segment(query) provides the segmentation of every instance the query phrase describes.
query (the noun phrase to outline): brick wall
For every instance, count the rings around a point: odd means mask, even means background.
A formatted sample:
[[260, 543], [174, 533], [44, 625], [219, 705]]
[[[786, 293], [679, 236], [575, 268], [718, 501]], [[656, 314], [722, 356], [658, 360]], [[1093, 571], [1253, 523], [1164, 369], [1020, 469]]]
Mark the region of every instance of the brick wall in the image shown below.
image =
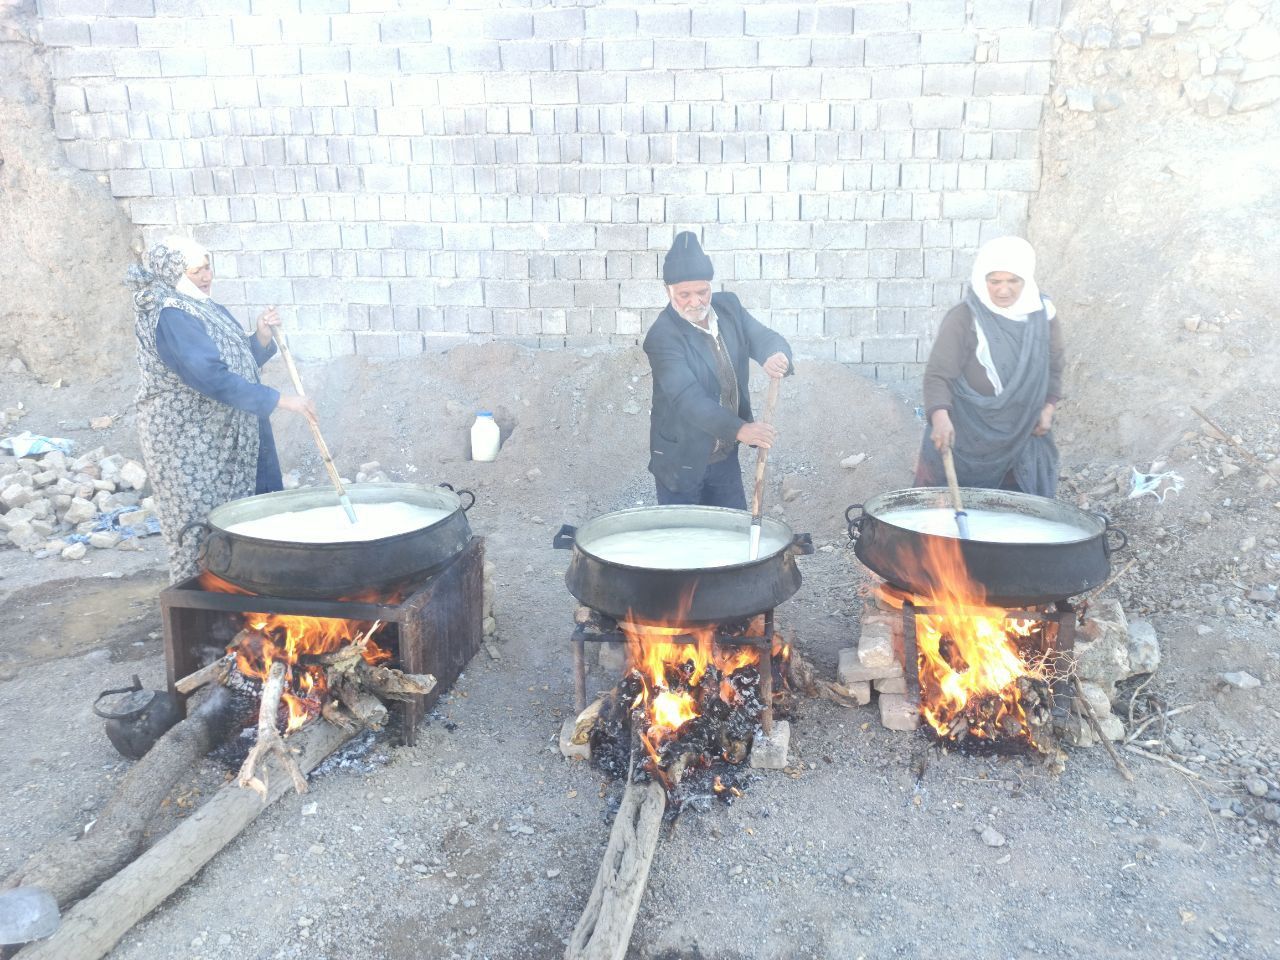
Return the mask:
[[931, 328], [958, 296], [976, 245], [994, 234], [1022, 230], [1040, 177], [1038, 134], [1061, 0], [893, 0], [675, 3], [611, 0], [39, 0], [43, 42], [49, 47], [56, 86], [55, 126], [73, 164], [101, 174], [149, 241], [180, 227], [216, 252], [217, 296], [245, 318], [269, 303], [283, 305], [301, 355], [407, 356], [458, 338], [506, 338], [547, 345], [637, 341], [666, 300], [659, 279], [662, 256], [677, 229], [699, 229], [722, 282], [805, 355], [839, 359], [884, 380], [911, 376], [927, 352]]

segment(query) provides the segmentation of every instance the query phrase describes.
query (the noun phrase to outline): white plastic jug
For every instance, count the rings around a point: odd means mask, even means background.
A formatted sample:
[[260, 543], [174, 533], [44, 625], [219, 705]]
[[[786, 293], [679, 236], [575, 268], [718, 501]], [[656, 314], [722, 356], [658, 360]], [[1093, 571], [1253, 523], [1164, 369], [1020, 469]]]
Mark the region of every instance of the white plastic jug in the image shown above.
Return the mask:
[[478, 411], [476, 419], [471, 428], [471, 444], [473, 461], [480, 461], [487, 462], [495, 460], [500, 447], [500, 430], [493, 418], [493, 413], [486, 411]]

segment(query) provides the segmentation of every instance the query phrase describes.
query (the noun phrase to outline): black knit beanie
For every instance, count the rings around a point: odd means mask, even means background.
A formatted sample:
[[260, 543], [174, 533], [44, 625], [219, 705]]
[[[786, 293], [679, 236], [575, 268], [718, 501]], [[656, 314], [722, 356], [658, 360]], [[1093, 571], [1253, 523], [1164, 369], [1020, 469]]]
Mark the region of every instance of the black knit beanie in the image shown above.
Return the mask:
[[711, 260], [703, 251], [695, 234], [688, 231], [677, 233], [671, 248], [667, 253], [663, 265], [663, 279], [665, 284], [670, 285], [692, 280], [711, 281], [714, 272]]

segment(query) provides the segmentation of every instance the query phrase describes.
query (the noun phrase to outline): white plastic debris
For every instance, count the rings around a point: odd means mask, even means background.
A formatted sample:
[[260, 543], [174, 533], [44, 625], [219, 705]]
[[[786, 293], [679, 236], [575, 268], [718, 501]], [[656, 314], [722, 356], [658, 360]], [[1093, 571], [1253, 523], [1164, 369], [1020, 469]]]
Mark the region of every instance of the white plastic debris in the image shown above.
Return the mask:
[[1148, 474], [1140, 473], [1136, 468], [1132, 468], [1131, 488], [1127, 498], [1135, 499], [1148, 494], [1162, 504], [1169, 493], [1179, 493], [1183, 488], [1185, 480], [1177, 473], [1173, 471]]

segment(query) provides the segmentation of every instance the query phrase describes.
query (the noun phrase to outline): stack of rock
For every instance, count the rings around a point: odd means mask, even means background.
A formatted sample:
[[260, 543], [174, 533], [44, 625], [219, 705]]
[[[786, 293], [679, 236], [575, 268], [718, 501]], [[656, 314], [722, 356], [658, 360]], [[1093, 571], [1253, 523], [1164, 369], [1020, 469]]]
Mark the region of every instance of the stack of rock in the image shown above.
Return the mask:
[[[38, 557], [60, 556], [66, 559], [81, 559], [90, 548], [138, 550], [137, 536], [151, 533], [153, 512], [152, 498], [142, 496], [147, 483], [147, 472], [140, 463], [100, 447], [74, 458], [57, 451], [30, 457], [0, 459], [0, 534], [15, 546]], [[112, 514], [115, 520], [104, 524], [102, 514]]]
[[857, 702], [864, 705], [870, 702], [873, 692], [877, 695], [881, 722], [889, 730], [914, 731], [919, 724], [919, 705], [915, 699], [908, 697], [904, 668], [904, 652], [901, 613], [881, 607], [875, 600], [867, 600], [859, 623], [861, 628], [857, 646], [840, 650], [836, 678]]
[[[1113, 600], [1092, 603], [1093, 615], [1087, 616], [1076, 632], [1075, 647], [1078, 674], [1085, 697], [1098, 719], [1103, 732], [1110, 740], [1122, 740], [1125, 734], [1123, 722], [1111, 709], [1117, 694], [1117, 684], [1130, 677], [1155, 672], [1160, 663], [1160, 650], [1157, 636], [1151, 624], [1143, 620], [1128, 621], [1119, 603]], [[1073, 714], [1064, 736], [1068, 743], [1080, 746], [1094, 745], [1097, 739], [1087, 721]]]

